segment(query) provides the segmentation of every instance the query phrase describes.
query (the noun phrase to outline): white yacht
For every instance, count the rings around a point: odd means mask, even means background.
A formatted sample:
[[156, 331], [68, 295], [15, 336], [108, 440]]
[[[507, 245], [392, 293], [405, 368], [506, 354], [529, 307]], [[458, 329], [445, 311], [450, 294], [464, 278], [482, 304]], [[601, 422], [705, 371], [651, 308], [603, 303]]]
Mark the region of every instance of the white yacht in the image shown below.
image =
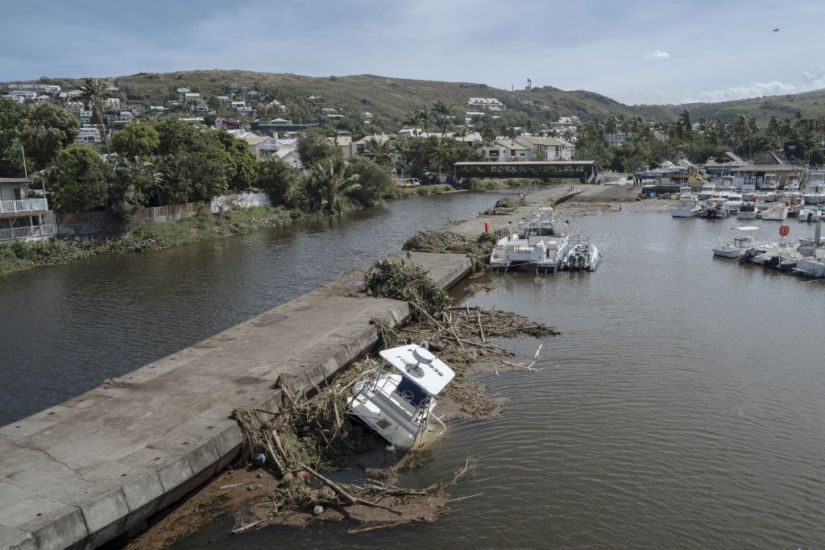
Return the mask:
[[821, 211], [818, 207], [805, 206], [799, 211], [798, 216], [798, 220], [801, 222], [815, 222], [819, 220], [821, 215]]
[[809, 205], [819, 205], [825, 203], [825, 183], [821, 182], [809, 182], [806, 186], [803, 196], [805, 203]]
[[744, 251], [754, 247], [754, 242], [753, 235], [757, 232], [759, 228], [755, 226], [741, 226], [733, 229], [738, 232], [734, 237], [733, 241], [717, 247], [713, 248], [713, 255], [726, 258], [738, 258]]
[[532, 220], [523, 225], [519, 232], [500, 239], [496, 244], [490, 256], [489, 265], [492, 270], [506, 270], [512, 268], [550, 272], [554, 272], [562, 266], [566, 257], [569, 240], [566, 230], [557, 228], [552, 207], [541, 207], [536, 212]]
[[732, 214], [725, 200], [721, 198], [711, 198], [705, 202], [701, 209], [699, 216], [704, 219], [726, 219]]
[[754, 219], [758, 216], [759, 210], [755, 203], [751, 201], [745, 201], [740, 208], [737, 213], [737, 219]]
[[761, 217], [763, 220], [778, 221], [783, 221], [787, 219], [789, 210], [787, 206], [783, 203], [776, 203], [765, 207], [761, 212]]
[[689, 218], [698, 216], [701, 211], [701, 208], [699, 200], [697, 196], [691, 193], [683, 193], [680, 194], [679, 205], [671, 211], [672, 217]]
[[796, 217], [804, 207], [804, 199], [801, 193], [797, 191], [786, 191], [782, 198], [782, 202], [788, 209], [788, 217]]
[[725, 206], [727, 206], [731, 213], [734, 214], [738, 212], [741, 207], [743, 203], [743, 199], [741, 194], [735, 193], [728, 193], [726, 197]]
[[701, 189], [698, 194], [699, 200], [705, 200], [709, 199], [714, 196], [717, 192], [717, 186], [712, 183], [706, 183], [702, 185]]
[[399, 448], [407, 449], [419, 446], [444, 433], [446, 427], [441, 419], [433, 411], [436, 405], [435, 398], [454, 377], [454, 372], [443, 362], [422, 346], [414, 344], [383, 350], [379, 353], [391, 370], [380, 367], [362, 376], [354, 386], [355, 393], [349, 400], [349, 412], [375, 431], [391, 444]]

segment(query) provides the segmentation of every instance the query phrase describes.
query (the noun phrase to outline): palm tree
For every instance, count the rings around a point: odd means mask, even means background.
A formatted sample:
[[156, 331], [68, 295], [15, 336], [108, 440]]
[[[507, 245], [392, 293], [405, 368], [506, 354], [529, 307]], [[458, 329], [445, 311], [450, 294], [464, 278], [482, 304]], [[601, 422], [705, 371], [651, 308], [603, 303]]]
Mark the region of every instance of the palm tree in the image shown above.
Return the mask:
[[341, 198], [350, 193], [360, 189], [359, 176], [355, 174], [349, 176], [345, 175], [346, 163], [339, 157], [333, 157], [317, 163], [311, 168], [310, 179], [311, 184], [325, 202], [324, 206], [328, 214], [341, 213]]
[[436, 117], [436, 122], [441, 124], [441, 131], [442, 137], [445, 135], [447, 127], [453, 114], [454, 105], [448, 105], [442, 101], [439, 100], [434, 103], [432, 107], [432, 112]]
[[392, 163], [392, 144], [390, 139], [380, 140], [374, 137], [370, 137], [364, 144], [364, 156], [383, 166], [390, 166]]
[[450, 150], [451, 141], [443, 138], [436, 138], [430, 156], [430, 161], [436, 163], [438, 178], [438, 183], [442, 183], [442, 167], [445, 157], [449, 154]]
[[93, 107], [93, 117], [95, 117], [100, 125], [102, 137], [108, 153], [109, 152], [108, 143], [102, 112], [103, 103], [111, 96], [106, 88], [105, 84], [98, 79], [86, 78], [81, 88], [81, 98]]

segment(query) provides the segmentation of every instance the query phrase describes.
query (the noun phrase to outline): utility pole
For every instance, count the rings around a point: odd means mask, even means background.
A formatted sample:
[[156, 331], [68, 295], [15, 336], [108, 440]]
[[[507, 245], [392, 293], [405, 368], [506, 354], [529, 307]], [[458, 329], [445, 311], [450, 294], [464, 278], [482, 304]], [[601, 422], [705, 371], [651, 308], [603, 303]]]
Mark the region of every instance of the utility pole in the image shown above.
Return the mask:
[[25, 179], [28, 179], [28, 177], [26, 159], [24, 146], [21, 143], [21, 150], [23, 162]]

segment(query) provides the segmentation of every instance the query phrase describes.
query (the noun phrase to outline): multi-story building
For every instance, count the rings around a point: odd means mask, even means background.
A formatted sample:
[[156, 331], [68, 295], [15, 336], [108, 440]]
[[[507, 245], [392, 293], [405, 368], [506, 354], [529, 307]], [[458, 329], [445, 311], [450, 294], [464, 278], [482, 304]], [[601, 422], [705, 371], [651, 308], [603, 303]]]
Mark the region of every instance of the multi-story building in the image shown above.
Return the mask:
[[56, 234], [56, 225], [47, 222], [52, 218], [46, 198], [33, 195], [30, 189], [31, 180], [26, 178], [0, 178], [0, 241], [41, 239], [50, 237]]

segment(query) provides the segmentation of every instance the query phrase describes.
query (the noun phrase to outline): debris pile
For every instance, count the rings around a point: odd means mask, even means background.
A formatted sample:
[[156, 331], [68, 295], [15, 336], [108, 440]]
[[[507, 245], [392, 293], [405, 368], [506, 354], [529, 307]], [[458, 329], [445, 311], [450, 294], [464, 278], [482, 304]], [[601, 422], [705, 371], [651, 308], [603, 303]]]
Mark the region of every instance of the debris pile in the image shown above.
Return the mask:
[[[382, 260], [375, 263], [366, 273], [364, 281], [364, 290], [368, 296], [389, 298], [408, 302], [416, 306], [416, 311], [427, 311], [437, 314], [444, 310], [449, 304], [450, 300], [447, 292], [435, 284], [424, 269], [415, 265], [387, 260]], [[419, 314], [415, 313], [414, 318]]]
[[507, 197], [497, 201], [493, 207], [481, 212], [481, 215], [487, 216], [494, 215], [506, 215], [511, 214], [519, 207], [526, 206], [527, 202], [523, 198]]
[[498, 239], [495, 234], [485, 233], [480, 234], [478, 238], [473, 240], [453, 232], [428, 230], [418, 233], [406, 241], [402, 248], [406, 250], [421, 252], [450, 253], [466, 254], [473, 264], [474, 271], [480, 269], [487, 261]]

